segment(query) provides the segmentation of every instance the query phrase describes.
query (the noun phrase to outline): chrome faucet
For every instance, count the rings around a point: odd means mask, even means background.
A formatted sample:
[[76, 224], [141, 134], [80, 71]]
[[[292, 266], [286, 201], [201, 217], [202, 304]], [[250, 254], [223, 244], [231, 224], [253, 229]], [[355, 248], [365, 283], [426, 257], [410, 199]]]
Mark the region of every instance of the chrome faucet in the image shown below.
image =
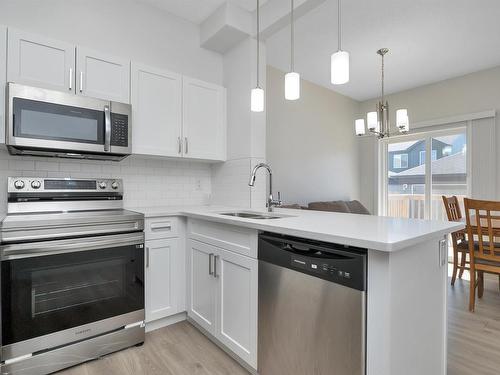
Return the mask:
[[269, 191], [266, 206], [269, 212], [273, 212], [273, 207], [278, 207], [282, 204], [280, 192], [278, 192], [278, 198], [276, 201], [273, 197], [272, 190], [272, 171], [269, 165], [264, 163], [259, 163], [253, 168], [248, 185], [252, 188], [254, 186], [256, 177], [256, 172], [261, 168], [266, 168], [269, 174]]

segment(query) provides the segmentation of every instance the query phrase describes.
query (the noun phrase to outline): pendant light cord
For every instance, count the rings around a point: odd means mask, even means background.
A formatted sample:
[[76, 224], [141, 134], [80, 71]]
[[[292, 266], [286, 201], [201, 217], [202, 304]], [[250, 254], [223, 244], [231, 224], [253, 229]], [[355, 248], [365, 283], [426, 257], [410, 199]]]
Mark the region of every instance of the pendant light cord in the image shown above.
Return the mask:
[[256, 11], [257, 23], [257, 34], [256, 38], [257, 42], [257, 70], [256, 74], [257, 80], [257, 88], [260, 88], [260, 74], [259, 70], [260, 60], [260, 2], [261, 1], [257, 0], [257, 7]]
[[290, 70], [292, 72], [294, 72], [294, 0], [291, 0], [291, 51]]
[[342, 49], [342, 32], [341, 13], [341, 0], [336, 1], [338, 2], [338, 50], [341, 51]]

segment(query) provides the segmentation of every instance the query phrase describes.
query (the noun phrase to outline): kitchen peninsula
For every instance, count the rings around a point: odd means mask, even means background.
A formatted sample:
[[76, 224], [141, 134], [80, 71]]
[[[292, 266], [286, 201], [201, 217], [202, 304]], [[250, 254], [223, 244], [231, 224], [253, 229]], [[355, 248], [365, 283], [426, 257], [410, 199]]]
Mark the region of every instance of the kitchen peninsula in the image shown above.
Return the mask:
[[[227, 332], [221, 335], [211, 331], [212, 320], [202, 316], [196, 310], [196, 277], [192, 274], [198, 270], [193, 263], [197, 257], [195, 244], [203, 243], [223, 248], [257, 263], [259, 232], [263, 231], [353, 247], [367, 249], [366, 338], [366, 367], [368, 375], [431, 374], [446, 375], [446, 302], [447, 252], [446, 235], [463, 227], [462, 223], [455, 223], [302, 210], [278, 209], [271, 213], [261, 212], [262, 216], [270, 215], [275, 218], [252, 219], [232, 216], [239, 213], [258, 213], [254, 210], [209, 206], [199, 207], [162, 207], [134, 209], [144, 213], [146, 220], [146, 247], [148, 240], [148, 230], [158, 222], [186, 237], [187, 285], [186, 307], [188, 319], [237, 357], [250, 370], [257, 370], [257, 303], [253, 300], [247, 305], [256, 310], [248, 314], [250, 332], [233, 331], [234, 336]], [[240, 294], [238, 298], [257, 298], [254, 292]], [[231, 326], [222, 315], [220, 325]], [[249, 275], [248, 283], [256, 282], [257, 278]], [[221, 259], [221, 273], [225, 259]], [[251, 265], [244, 269], [253, 270]], [[231, 303], [243, 303], [239, 300]]]

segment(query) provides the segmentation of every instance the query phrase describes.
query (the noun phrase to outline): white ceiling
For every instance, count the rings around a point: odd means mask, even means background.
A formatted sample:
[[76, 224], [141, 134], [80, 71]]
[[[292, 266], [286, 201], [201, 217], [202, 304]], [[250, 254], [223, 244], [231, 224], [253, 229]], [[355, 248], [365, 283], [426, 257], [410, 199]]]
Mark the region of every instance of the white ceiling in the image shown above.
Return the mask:
[[[212, 14], [219, 6], [226, 2], [226, 0], [137, 0], [146, 3], [147, 3], [176, 15], [194, 23], [199, 24]], [[254, 11], [256, 8], [256, 0], [227, 0], [227, 2], [233, 3], [249, 11]], [[261, 5], [268, 1], [266, 0], [260, 0]]]
[[[380, 57], [374, 52], [381, 47], [389, 48], [390, 52], [386, 57], [386, 92], [396, 92], [495, 66], [500, 65], [500, 0], [343, 0], [344, 36], [343, 49], [350, 51], [351, 61], [350, 83], [340, 86], [331, 86], [330, 81], [330, 55], [337, 50], [337, 21], [336, 0], [326, 0], [323, 4], [299, 19], [296, 24], [296, 70], [306, 79], [361, 101], [376, 97], [380, 94]], [[284, 71], [289, 70], [289, 29], [288, 27], [267, 39], [267, 63]]]

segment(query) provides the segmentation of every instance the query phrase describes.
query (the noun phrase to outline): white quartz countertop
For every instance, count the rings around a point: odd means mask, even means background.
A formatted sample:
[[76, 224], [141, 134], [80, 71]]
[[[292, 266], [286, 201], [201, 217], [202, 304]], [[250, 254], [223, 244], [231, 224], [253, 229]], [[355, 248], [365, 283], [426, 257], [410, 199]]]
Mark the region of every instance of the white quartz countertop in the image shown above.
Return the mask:
[[175, 207], [159, 207], [127, 208], [134, 211], [142, 212], [146, 218], [169, 216], [183, 216], [245, 227], [259, 230], [336, 243], [388, 252], [396, 251], [424, 241], [441, 237], [448, 233], [464, 228], [464, 223], [411, 219], [393, 218], [378, 216], [290, 209], [275, 209], [274, 214], [282, 217], [275, 219], [250, 219], [220, 215], [224, 212], [245, 211], [268, 213], [262, 210], [255, 209], [214, 206], [177, 206]]

